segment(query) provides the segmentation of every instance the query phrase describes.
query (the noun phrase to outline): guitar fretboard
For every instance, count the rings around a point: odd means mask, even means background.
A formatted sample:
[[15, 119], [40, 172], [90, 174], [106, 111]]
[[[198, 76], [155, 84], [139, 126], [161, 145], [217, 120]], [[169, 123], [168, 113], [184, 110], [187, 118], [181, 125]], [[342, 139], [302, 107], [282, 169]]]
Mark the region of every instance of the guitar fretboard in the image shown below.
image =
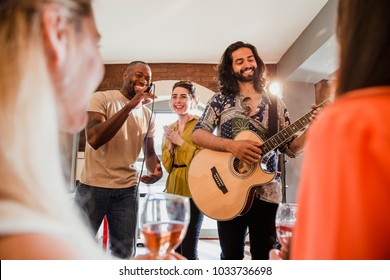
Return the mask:
[[[311, 110], [311, 111], [303, 116], [287, 127], [274, 135], [264, 142], [261, 148], [263, 149], [264, 155], [290, 140], [293, 136], [308, 125], [310, 121], [310, 117], [312, 113], [315, 110]], [[329, 99], [324, 100], [321, 104], [317, 105], [317, 108], [321, 108], [325, 106], [329, 101]]]

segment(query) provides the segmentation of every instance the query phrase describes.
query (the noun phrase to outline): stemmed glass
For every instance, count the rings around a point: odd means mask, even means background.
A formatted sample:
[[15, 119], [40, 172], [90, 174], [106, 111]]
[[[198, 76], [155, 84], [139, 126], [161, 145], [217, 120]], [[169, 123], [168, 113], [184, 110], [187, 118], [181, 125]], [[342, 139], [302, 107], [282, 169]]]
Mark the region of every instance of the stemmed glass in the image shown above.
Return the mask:
[[145, 245], [149, 250], [152, 259], [170, 259], [169, 255], [182, 241], [186, 233], [189, 221], [190, 213], [190, 208], [189, 199], [186, 197], [165, 193], [151, 193], [147, 195], [141, 215], [140, 223]]
[[296, 217], [298, 206], [296, 203], [280, 203], [277, 210], [276, 214], [275, 223], [278, 241], [287, 248], [293, 233], [293, 228], [296, 221]]

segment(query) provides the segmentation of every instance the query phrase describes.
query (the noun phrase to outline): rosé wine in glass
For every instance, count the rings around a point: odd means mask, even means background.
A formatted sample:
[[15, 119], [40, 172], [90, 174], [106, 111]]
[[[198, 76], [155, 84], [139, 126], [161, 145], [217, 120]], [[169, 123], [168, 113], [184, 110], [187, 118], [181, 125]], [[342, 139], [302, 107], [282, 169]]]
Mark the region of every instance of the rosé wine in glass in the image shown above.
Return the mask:
[[189, 220], [189, 199], [182, 196], [164, 193], [152, 193], [147, 196], [141, 215], [141, 231], [143, 235], [146, 247], [148, 248], [153, 259], [169, 259], [168, 254], [174, 250], [181, 242], [185, 236]]
[[298, 210], [297, 204], [293, 203], [280, 203], [278, 207], [276, 215], [275, 222], [277, 237], [279, 241], [282, 245], [287, 247], [293, 234], [293, 230], [296, 220], [297, 208]]

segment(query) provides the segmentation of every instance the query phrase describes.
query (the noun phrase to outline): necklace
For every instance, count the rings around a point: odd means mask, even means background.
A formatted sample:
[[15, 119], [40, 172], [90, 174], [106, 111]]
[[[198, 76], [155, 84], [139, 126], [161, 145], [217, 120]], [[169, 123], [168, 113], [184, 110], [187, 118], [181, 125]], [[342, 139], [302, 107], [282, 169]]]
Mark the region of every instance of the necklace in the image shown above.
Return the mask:
[[243, 107], [243, 108], [245, 116], [252, 116], [256, 114], [259, 110], [259, 106], [258, 106], [260, 101], [256, 103], [256, 102], [253, 101], [251, 97], [245, 97], [242, 99]]

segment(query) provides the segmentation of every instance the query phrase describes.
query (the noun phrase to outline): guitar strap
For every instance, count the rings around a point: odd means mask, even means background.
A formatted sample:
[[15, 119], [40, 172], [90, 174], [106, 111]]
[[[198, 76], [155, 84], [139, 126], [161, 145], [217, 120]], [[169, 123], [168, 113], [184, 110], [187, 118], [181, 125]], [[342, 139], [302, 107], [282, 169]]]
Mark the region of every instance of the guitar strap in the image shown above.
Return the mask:
[[278, 132], [277, 111], [277, 100], [271, 93], [269, 96], [271, 103], [269, 107], [268, 126], [268, 137], [270, 137], [277, 133]]
[[[269, 138], [278, 132], [277, 111], [277, 102], [276, 97], [275, 97], [271, 95], [270, 94], [271, 104], [269, 108], [268, 131]], [[278, 155], [278, 168], [277, 168], [280, 173], [281, 178], [282, 190], [282, 202], [286, 202], [286, 181], [285, 172], [286, 174], [285, 165], [286, 161], [285, 159], [285, 155], [282, 153]]]

